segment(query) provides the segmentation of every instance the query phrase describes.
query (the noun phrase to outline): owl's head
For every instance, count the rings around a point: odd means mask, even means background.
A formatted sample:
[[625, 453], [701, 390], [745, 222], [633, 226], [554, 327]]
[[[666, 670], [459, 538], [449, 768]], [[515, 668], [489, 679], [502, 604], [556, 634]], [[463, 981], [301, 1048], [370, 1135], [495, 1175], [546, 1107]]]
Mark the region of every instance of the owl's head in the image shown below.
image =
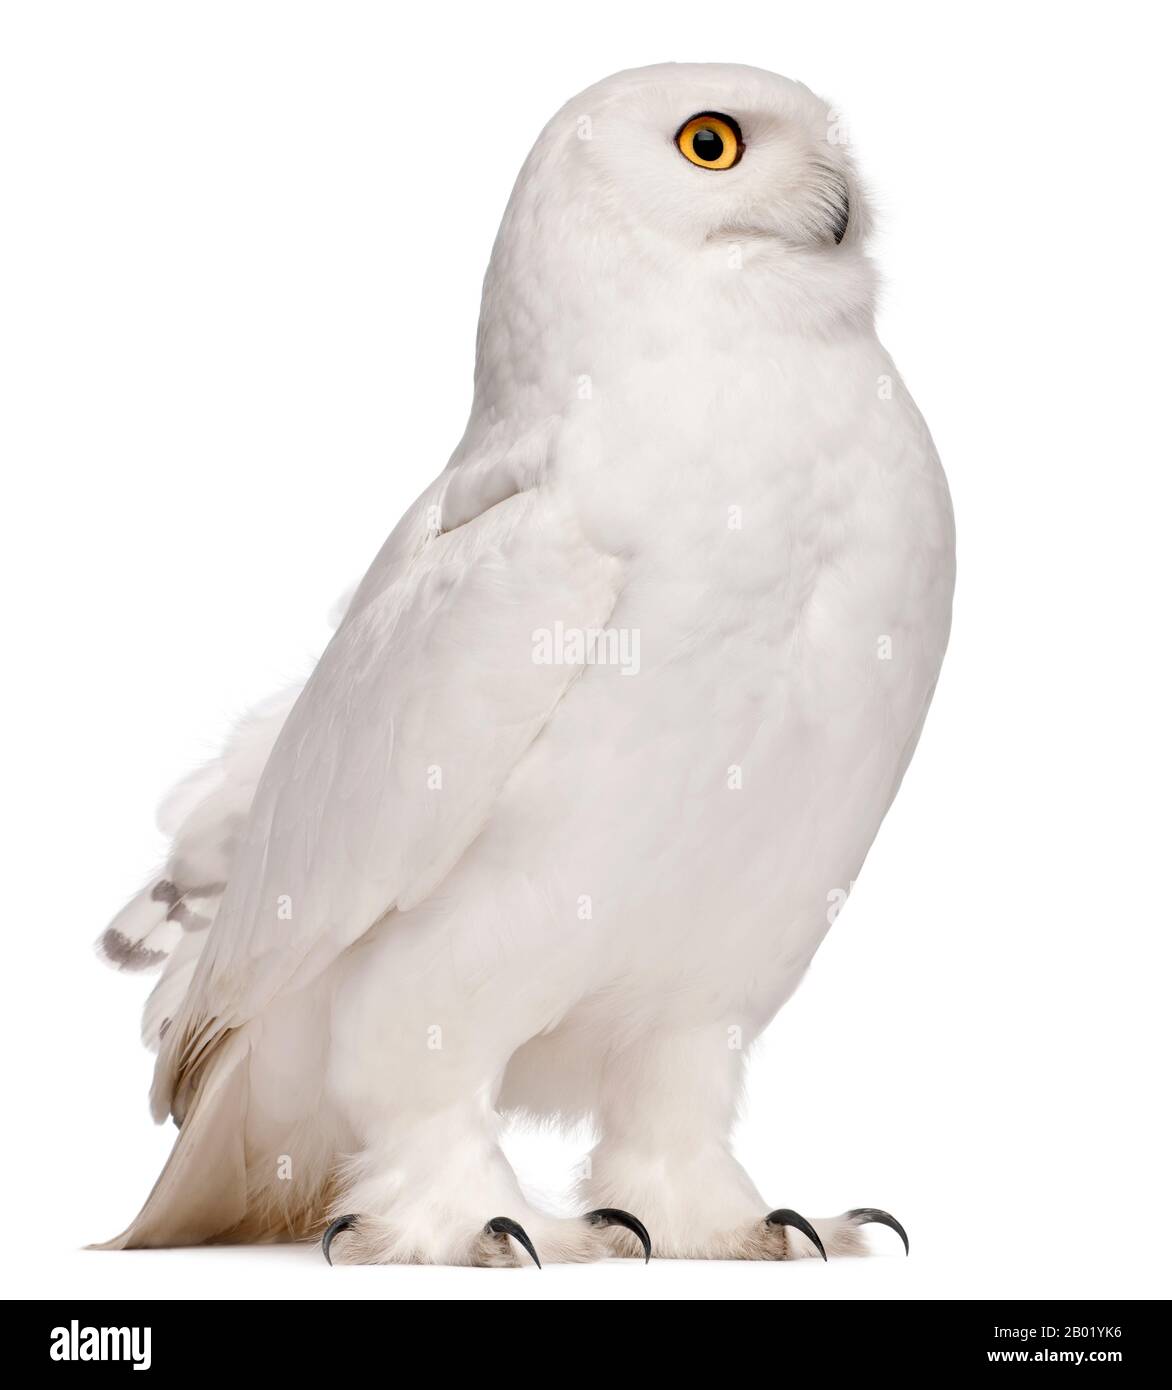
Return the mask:
[[866, 231], [866, 212], [848, 151], [840, 116], [802, 84], [756, 68], [718, 64], [666, 64], [617, 74], [582, 93], [560, 115], [573, 131], [547, 130], [562, 147], [566, 171], [577, 185], [579, 205], [596, 202], [613, 210], [625, 208], [644, 225], [677, 242], [694, 246], [737, 238], [766, 238], [790, 248], [833, 249], [857, 243]]
[[519, 180], [519, 191], [530, 181], [539, 189], [546, 215], [570, 209], [599, 235], [636, 230], [686, 251], [738, 240], [770, 242], [788, 250], [851, 251], [866, 235], [868, 216], [838, 114], [802, 84], [756, 68], [722, 64], [664, 64], [619, 73], [600, 82], [570, 101], [544, 129]]
[[659, 352], [662, 341], [697, 328], [737, 335], [753, 320], [785, 330], [824, 332], [870, 320], [874, 297], [874, 272], [863, 251], [870, 216], [837, 113], [802, 84], [760, 69], [726, 64], [665, 64], [622, 72], [597, 83], [566, 104], [544, 128], [521, 171], [501, 227], [485, 286], [477, 370], [491, 396], [518, 376], [514, 359], [520, 343], [540, 339], [530, 370], [554, 378], [568, 367], [549, 360], [557, 345], [641, 341], [648, 352]]

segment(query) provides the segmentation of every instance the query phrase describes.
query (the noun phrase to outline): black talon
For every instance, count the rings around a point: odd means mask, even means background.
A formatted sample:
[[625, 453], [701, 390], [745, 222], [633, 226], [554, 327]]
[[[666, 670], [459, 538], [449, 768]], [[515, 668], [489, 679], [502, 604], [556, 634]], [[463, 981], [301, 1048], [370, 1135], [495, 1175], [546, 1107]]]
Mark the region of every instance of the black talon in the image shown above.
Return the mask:
[[632, 1232], [642, 1244], [646, 1263], [651, 1259], [651, 1241], [648, 1231], [639, 1219], [624, 1210], [611, 1208], [603, 1208], [586, 1213], [585, 1217], [592, 1225], [604, 1227], [615, 1226], [623, 1227]]
[[516, 1221], [506, 1217], [498, 1217], [492, 1219], [486, 1224], [485, 1231], [492, 1234], [501, 1234], [511, 1237], [524, 1247], [539, 1269], [541, 1263], [534, 1245], [525, 1231]]
[[871, 1224], [882, 1224], [894, 1230], [902, 1239], [905, 1249], [905, 1255], [910, 1255], [910, 1247], [908, 1237], [901, 1223], [890, 1214], [880, 1209], [870, 1208], [859, 1208], [848, 1211], [845, 1216], [856, 1225]]
[[766, 1218], [766, 1223], [775, 1225], [793, 1227], [805, 1235], [812, 1241], [825, 1261], [827, 1257], [821, 1240], [813, 1226], [803, 1217], [791, 1209], [778, 1209], [769, 1214]]
[[330, 1256], [330, 1247], [335, 1236], [341, 1232], [352, 1228], [358, 1222], [358, 1217], [352, 1213], [335, 1219], [327, 1228], [322, 1239], [323, 1252], [328, 1264], [332, 1265], [332, 1260]]

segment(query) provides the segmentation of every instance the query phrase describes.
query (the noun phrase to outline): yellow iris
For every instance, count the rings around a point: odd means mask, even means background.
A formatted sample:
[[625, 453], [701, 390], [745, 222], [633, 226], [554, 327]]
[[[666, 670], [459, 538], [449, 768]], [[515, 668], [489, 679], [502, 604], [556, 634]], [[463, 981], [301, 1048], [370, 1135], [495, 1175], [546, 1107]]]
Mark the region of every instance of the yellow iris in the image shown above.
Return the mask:
[[735, 120], [719, 113], [705, 112], [688, 120], [676, 135], [676, 143], [682, 154], [697, 167], [720, 170], [728, 169], [738, 162], [745, 149], [740, 130]]

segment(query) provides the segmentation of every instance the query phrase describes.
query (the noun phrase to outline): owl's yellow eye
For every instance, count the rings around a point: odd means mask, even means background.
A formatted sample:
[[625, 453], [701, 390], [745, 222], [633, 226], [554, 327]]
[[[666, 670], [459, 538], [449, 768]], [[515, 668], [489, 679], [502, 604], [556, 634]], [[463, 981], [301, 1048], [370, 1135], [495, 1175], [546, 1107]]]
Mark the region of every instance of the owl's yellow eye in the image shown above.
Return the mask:
[[698, 167], [717, 170], [729, 169], [739, 161], [744, 151], [744, 145], [739, 126], [733, 118], [719, 113], [705, 112], [691, 118], [681, 128], [676, 136], [676, 144], [685, 158]]

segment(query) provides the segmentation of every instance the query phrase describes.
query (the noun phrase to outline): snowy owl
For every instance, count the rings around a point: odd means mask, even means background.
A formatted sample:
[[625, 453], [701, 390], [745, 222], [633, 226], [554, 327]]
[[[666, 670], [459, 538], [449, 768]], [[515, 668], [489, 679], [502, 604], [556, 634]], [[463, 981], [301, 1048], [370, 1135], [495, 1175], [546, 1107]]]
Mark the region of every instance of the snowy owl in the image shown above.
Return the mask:
[[[389, 534], [304, 688], [278, 696], [242, 722], [217, 761], [182, 784], [163, 807], [172, 856], [101, 938], [105, 955], [121, 968], [163, 968], [145, 1011], [145, 1040], [158, 1050], [151, 1107], [181, 1127], [162, 1176], [115, 1248], [319, 1238], [330, 1261], [501, 1265], [625, 1256], [769, 1260], [862, 1250], [860, 1225], [899, 1222], [872, 1206], [813, 1220], [765, 1201], [729, 1147], [748, 1049], [795, 989], [828, 928], [828, 899], [855, 878], [915, 749], [946, 649], [955, 572], [950, 496], [929, 432], [874, 330], [867, 202], [830, 108], [801, 84], [748, 66], [669, 63], [613, 75], [570, 101], [542, 131], [511, 192], [484, 283], [470, 420], [448, 464]], [[544, 1212], [525, 1196], [498, 1142], [508, 1116], [591, 1122], [597, 1136], [572, 1216]]]

